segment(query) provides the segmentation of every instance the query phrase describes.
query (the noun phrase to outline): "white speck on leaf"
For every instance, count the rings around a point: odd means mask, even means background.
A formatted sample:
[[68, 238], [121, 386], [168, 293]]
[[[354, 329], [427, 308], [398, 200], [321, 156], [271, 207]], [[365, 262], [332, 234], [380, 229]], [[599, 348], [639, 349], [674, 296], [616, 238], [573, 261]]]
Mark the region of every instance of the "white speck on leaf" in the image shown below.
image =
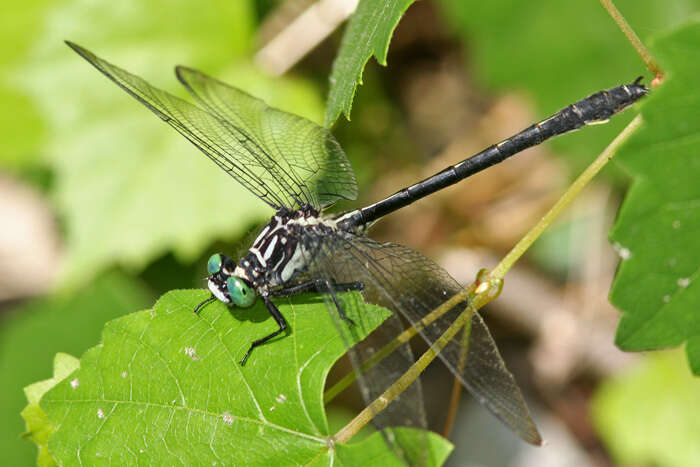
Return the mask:
[[139, 449], [139, 453], [144, 453], [144, 449]]
[[680, 287], [685, 288], [689, 286], [691, 282], [690, 278], [679, 278], [677, 281], [677, 285]]
[[616, 242], [613, 246], [614, 249], [618, 254], [622, 260], [626, 260], [630, 258], [631, 256], [631, 252], [628, 248], [624, 247], [618, 243]]
[[276, 405], [275, 407], [274, 405], [270, 407], [269, 410], [270, 411], [274, 411], [276, 407]]
[[233, 423], [233, 417], [231, 413], [227, 411], [222, 414], [222, 419], [226, 425], [232, 425]]
[[192, 347], [185, 347], [184, 351], [192, 360], [196, 361], [200, 359], [200, 358], [196, 353], [195, 349]]
[[672, 224], [672, 227], [675, 229], [679, 229], [681, 225], [681, 224], [680, 220], [674, 220]]
[[98, 418], [102, 419], [106, 416], [101, 408], [100, 408], [97, 409], [97, 414]]
[[123, 378], [127, 378], [128, 374], [126, 371], [124, 371], [121, 373], [121, 377]]
[[664, 303], [669, 303], [671, 300], [671, 296], [669, 295], [664, 295], [663, 299]]
[[74, 389], [76, 389], [79, 385], [79, 381], [77, 377], [70, 382], [70, 386]]
[[287, 399], [285, 395], [284, 394], [280, 394], [276, 397], [276, 401], [279, 403], [284, 403]]

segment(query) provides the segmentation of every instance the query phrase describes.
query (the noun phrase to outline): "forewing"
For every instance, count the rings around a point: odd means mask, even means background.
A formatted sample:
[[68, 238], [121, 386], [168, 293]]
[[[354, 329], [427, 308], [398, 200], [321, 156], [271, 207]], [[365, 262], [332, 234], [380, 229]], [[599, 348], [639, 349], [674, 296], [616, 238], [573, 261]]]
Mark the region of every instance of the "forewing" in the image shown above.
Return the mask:
[[[340, 281], [354, 280], [362, 282], [365, 287], [363, 294], [367, 301], [384, 306], [401, 315], [414, 326], [420, 326], [421, 319], [461, 290], [461, 286], [435, 263], [414, 250], [397, 244], [376, 242], [366, 237], [343, 233], [323, 237], [321, 251], [313, 266], [324, 271], [325, 275]], [[541, 443], [541, 439], [513, 376], [509, 373], [487, 328], [479, 314], [475, 313], [472, 318], [466, 356], [461, 341], [462, 333], [458, 333], [438, 355], [450, 370], [476, 399], [526, 441], [535, 444]], [[467, 307], [466, 301], [453, 307], [440, 318], [422, 329], [420, 333], [429, 345], [433, 344]]]
[[338, 142], [328, 130], [305, 118], [270, 107], [265, 102], [196, 70], [185, 67], [177, 67], [176, 75], [203, 107], [223, 121], [229, 122], [242, 130], [259, 146], [265, 148], [267, 153], [283, 168], [282, 174], [289, 185], [302, 187], [311, 204], [317, 208], [325, 207], [340, 199], [356, 199], [358, 190], [357, 183], [349, 162]]
[[294, 208], [300, 204], [309, 202], [304, 192], [305, 188], [295, 184], [284, 174], [287, 170], [261, 146], [233, 124], [207, 112], [192, 104], [155, 87], [144, 80], [98, 57], [89, 51], [75, 44], [67, 42], [70, 47], [125, 91], [152, 111], [159, 117], [179, 132], [226, 172], [253, 193], [276, 210], [282, 207]]

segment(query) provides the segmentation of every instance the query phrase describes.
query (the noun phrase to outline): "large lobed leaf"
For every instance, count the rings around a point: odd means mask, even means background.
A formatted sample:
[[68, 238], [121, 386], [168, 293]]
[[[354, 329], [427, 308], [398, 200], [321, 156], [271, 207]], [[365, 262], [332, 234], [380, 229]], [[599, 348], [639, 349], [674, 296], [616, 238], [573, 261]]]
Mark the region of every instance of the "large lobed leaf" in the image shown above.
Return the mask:
[[[80, 368], [44, 396], [40, 405], [56, 429], [49, 441], [49, 450], [59, 464], [68, 464], [243, 465], [328, 465], [339, 461], [343, 465], [393, 465], [399, 461], [378, 432], [359, 443], [331, 445], [322, 399], [325, 378], [333, 362], [345, 352], [345, 345], [321, 299], [305, 296], [297, 297], [279, 305], [291, 328], [291, 334], [278, 338], [255, 350], [244, 367], [238, 363], [252, 341], [272, 331], [277, 327], [261, 303], [248, 310], [231, 310], [219, 302], [206, 306], [197, 317], [192, 311], [195, 305], [209, 295], [205, 291], [172, 291], [162, 297], [152, 309], [132, 314], [110, 322], [104, 328], [102, 344], [89, 350], [81, 357]], [[383, 321], [389, 311], [367, 305], [362, 315], [351, 309], [345, 310], [358, 324], [354, 335], [360, 339]], [[395, 433], [405, 444], [418, 446], [424, 435], [420, 430], [399, 429]], [[440, 457], [432, 461], [440, 464], [449, 452], [449, 443], [436, 435], [427, 437]]]
[[385, 65], [390, 39], [401, 17], [406, 10], [415, 0], [361, 0], [345, 31], [338, 54], [334, 62], [330, 78], [330, 88], [325, 111], [325, 126], [330, 127], [343, 112], [349, 120], [352, 103], [357, 86], [362, 83], [362, 76], [363, 68], [373, 54], [381, 65]]
[[675, 346], [687, 341], [688, 358], [695, 374], [700, 375], [700, 218], [700, 94], [696, 80], [700, 73], [700, 22], [696, 20], [656, 40], [652, 50], [669, 73], [662, 87], [653, 90], [643, 107], [644, 126], [627, 143], [616, 159], [636, 178], [621, 208], [611, 236], [622, 259], [611, 293], [611, 300], [623, 313], [616, 337], [617, 346], [625, 350], [641, 350]]

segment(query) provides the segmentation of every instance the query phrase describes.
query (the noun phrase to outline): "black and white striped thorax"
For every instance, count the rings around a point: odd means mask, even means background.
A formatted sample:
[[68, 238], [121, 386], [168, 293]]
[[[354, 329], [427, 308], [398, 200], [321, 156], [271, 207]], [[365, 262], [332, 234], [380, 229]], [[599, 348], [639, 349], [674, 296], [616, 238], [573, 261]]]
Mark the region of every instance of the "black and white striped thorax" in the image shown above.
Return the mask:
[[356, 211], [349, 212], [336, 217], [324, 217], [313, 207], [306, 205], [297, 210], [280, 210], [273, 216], [268, 224], [263, 227], [246, 254], [238, 264], [224, 255], [214, 255], [222, 258], [221, 268], [208, 277], [208, 287], [216, 299], [228, 304], [233, 304], [226, 284], [229, 277], [235, 277], [243, 280], [261, 296], [267, 296], [276, 289], [281, 288], [293, 281], [309, 267], [308, 261], [316, 255], [325, 236], [330, 235], [348, 233], [358, 234], [363, 232], [365, 225], [348, 225], [342, 222]]
[[273, 216], [270, 221], [261, 231], [246, 254], [241, 260], [234, 274], [247, 280], [254, 287], [260, 291], [284, 285], [295, 278], [298, 274], [306, 270], [308, 258], [313, 256], [321, 238], [337, 230], [336, 221], [332, 219], [322, 217], [313, 207], [305, 206], [295, 211], [280, 211]]

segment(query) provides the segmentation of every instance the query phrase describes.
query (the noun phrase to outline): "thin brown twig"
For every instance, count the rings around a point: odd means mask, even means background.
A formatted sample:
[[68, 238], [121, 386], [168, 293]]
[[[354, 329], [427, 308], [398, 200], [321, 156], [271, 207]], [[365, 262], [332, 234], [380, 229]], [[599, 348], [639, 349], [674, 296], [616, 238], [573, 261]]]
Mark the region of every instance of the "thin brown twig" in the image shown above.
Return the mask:
[[[456, 417], [462, 390], [462, 384], [459, 378], [455, 376], [453, 379], [453, 388], [452, 388], [450, 401], [445, 422], [443, 429], [442, 436], [449, 439]], [[471, 322], [465, 325], [461, 340], [460, 357], [458, 369], [459, 373], [463, 374], [466, 363], [469, 346], [469, 341], [471, 326]]]
[[442, 436], [447, 439], [449, 439], [456, 417], [462, 392], [462, 385], [458, 378], [454, 377], [450, 400], [444, 426], [443, 427]]

